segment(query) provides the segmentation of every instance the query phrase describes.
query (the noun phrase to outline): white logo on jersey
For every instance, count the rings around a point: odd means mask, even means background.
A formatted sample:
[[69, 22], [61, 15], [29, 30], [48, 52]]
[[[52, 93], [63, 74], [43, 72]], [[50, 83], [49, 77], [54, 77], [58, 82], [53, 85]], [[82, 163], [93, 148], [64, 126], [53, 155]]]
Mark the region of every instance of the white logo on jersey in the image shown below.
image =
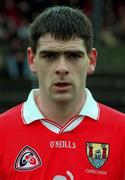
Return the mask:
[[66, 141], [68, 140], [63, 140], [55, 141], [56, 140], [50, 142], [50, 148], [62, 148], [71, 149], [75, 149], [76, 147], [76, 142]]
[[15, 164], [15, 169], [18, 170], [31, 170], [36, 168], [42, 165], [42, 162], [40, 158], [36, 152], [31, 147], [27, 146], [23, 148], [19, 153], [16, 159]]
[[[67, 180], [66, 176], [59, 175], [55, 175], [57, 176], [54, 176], [53, 180]], [[73, 175], [70, 171], [66, 171], [66, 173], [70, 179], [70, 180], [74, 180], [74, 176]]]

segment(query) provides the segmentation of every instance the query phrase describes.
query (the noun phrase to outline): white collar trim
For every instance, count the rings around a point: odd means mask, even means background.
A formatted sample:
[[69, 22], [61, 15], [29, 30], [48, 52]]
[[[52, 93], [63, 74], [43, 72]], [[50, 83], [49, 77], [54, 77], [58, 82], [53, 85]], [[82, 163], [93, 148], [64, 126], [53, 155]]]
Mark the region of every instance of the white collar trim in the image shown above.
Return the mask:
[[98, 120], [100, 111], [98, 104], [94, 99], [90, 91], [86, 88], [86, 100], [84, 105], [81, 110], [79, 114], [81, 115], [88, 116], [94, 120]]
[[36, 120], [40, 120], [45, 118], [44, 117], [37, 106], [35, 102], [35, 94], [37, 94], [39, 90], [37, 89], [32, 89], [30, 93], [27, 100], [26, 101], [25, 103], [24, 101], [22, 113], [24, 120], [25, 124], [29, 124]]
[[[37, 94], [39, 90], [37, 89], [33, 89], [30, 93], [26, 102], [25, 101], [23, 106], [22, 113], [23, 119], [25, 123], [25, 124], [29, 124], [33, 122], [34, 121], [38, 120], [45, 119], [43, 115], [38, 108], [35, 102], [34, 98], [35, 94]], [[84, 116], [88, 116], [94, 120], [98, 120], [99, 114], [99, 109], [98, 104], [94, 99], [91, 94], [89, 90], [86, 87], [86, 100], [84, 105], [79, 114], [80, 115]]]

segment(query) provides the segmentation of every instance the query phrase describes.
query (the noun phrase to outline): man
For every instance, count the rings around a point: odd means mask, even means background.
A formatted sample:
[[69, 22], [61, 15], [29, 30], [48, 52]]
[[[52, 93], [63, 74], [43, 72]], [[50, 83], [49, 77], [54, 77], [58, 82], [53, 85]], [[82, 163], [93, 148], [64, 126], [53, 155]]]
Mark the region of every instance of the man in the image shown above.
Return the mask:
[[10, 180], [18, 179], [31, 180], [92, 180], [121, 180], [125, 179], [125, 115], [95, 101], [90, 92], [86, 87], [86, 78], [88, 74], [92, 74], [95, 70], [97, 53], [93, 46], [93, 37], [92, 26], [89, 20], [81, 11], [63, 6], [57, 6], [48, 9], [41, 13], [34, 21], [31, 25], [29, 34], [30, 42], [30, 46], [27, 51], [29, 68], [33, 73], [37, 73], [39, 85], [39, 89], [31, 91], [26, 102], [11, 109], [7, 112], [1, 115], [0, 120], [0, 178], [3, 180], [7, 179]]

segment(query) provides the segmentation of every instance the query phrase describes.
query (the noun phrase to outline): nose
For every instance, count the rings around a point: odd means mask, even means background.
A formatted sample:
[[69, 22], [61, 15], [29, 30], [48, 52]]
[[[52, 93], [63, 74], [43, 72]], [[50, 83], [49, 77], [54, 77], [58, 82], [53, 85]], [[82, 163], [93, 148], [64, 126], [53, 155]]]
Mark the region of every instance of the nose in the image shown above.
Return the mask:
[[68, 74], [69, 73], [68, 66], [66, 60], [64, 56], [61, 56], [58, 60], [55, 72], [57, 73], [55, 74], [63, 74], [61, 75], [65, 74]]

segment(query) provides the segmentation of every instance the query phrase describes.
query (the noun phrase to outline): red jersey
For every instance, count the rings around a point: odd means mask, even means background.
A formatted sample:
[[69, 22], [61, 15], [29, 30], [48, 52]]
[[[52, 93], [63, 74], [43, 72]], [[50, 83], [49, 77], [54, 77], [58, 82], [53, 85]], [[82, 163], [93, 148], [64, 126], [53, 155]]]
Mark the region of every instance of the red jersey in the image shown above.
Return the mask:
[[[33, 111], [31, 111], [33, 104], [33, 102], [29, 108], [25, 103], [13, 108], [0, 116], [0, 180], [64, 180], [102, 180], [125, 180], [125, 115], [106, 106], [97, 103], [89, 108], [91, 112], [90, 115], [79, 114], [78, 116], [72, 118], [66, 125], [62, 127], [50, 120], [46, 119], [37, 119], [31, 122], [29, 111], [33, 116]], [[96, 119], [92, 118], [91, 114], [94, 118], [93, 108], [98, 107], [98, 111]], [[27, 120], [29, 117], [29, 123]]]

